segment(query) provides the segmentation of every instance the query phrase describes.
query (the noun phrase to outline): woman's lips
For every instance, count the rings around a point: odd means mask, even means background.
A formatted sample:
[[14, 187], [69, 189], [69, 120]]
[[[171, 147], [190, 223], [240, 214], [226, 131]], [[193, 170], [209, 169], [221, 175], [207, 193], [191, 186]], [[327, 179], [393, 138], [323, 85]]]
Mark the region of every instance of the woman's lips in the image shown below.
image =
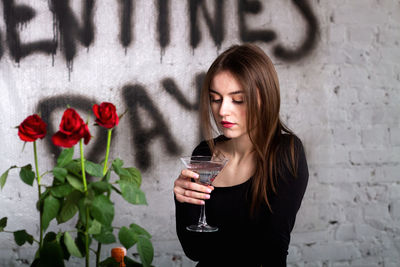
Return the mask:
[[228, 121], [221, 121], [221, 125], [225, 128], [230, 128], [234, 126], [236, 124]]

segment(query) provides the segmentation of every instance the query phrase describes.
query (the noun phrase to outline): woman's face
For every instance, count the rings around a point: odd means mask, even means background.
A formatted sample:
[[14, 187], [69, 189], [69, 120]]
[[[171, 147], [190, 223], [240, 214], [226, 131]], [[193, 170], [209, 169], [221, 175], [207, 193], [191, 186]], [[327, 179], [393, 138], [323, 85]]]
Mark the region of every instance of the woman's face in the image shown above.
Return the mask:
[[247, 111], [244, 92], [240, 84], [232, 74], [228, 71], [222, 71], [215, 75], [211, 82], [209, 91], [211, 108], [213, 113], [214, 118], [219, 128], [227, 138], [237, 138], [247, 134], [247, 122], [246, 115]]

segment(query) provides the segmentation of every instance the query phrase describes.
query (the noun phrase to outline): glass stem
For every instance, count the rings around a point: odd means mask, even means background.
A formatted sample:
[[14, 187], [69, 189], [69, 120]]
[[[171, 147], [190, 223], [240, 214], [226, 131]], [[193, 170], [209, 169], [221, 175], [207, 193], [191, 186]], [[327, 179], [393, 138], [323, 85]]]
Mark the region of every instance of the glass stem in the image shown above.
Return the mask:
[[205, 205], [201, 205], [200, 210], [201, 208], [200, 215], [200, 216], [198, 224], [202, 226], [207, 225], [205, 211]]

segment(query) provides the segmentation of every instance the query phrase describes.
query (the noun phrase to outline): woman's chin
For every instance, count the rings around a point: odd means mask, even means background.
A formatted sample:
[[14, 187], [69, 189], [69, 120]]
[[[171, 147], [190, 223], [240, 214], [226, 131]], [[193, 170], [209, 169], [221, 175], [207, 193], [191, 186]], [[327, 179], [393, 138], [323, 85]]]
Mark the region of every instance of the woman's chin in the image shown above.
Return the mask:
[[240, 132], [228, 129], [224, 129], [223, 131], [222, 129], [222, 134], [226, 137], [232, 139], [238, 138], [246, 134], [248, 133], [246, 133]]

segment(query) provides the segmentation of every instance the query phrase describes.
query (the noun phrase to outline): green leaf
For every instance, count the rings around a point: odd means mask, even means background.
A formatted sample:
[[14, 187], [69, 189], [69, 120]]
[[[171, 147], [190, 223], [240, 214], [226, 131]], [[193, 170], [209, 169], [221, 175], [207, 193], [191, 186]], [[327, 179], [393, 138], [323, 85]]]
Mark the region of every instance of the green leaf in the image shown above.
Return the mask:
[[64, 235], [64, 243], [68, 250], [71, 255], [81, 258], [83, 257], [74, 241], [71, 236], [68, 232], [65, 232]]
[[71, 255], [68, 250], [64, 242], [64, 233], [62, 232], [58, 232], [56, 238], [57, 243], [59, 244], [62, 250], [63, 258], [63, 259], [68, 261]]
[[89, 184], [89, 187], [93, 189], [97, 194], [100, 194], [105, 192], [109, 192], [111, 189], [111, 184], [107, 183], [109, 182], [101, 181], [96, 181], [98, 182], [93, 182]]
[[4, 218], [0, 219], [0, 232], [2, 232], [7, 225], [7, 220], [8, 218], [6, 217], [2, 217]]
[[85, 171], [90, 175], [96, 177], [103, 177], [103, 166], [100, 165], [95, 163], [88, 160], [86, 160], [85, 163]]
[[53, 171], [52, 171], [55, 178], [61, 182], [63, 183], [65, 182], [65, 178], [68, 173], [67, 169], [60, 167], [54, 167]]
[[117, 158], [114, 161], [113, 159], [112, 166], [114, 171], [118, 174], [118, 172], [122, 167], [124, 163], [121, 159]]
[[84, 192], [85, 191], [83, 183], [81, 179], [80, 178], [73, 175], [67, 174], [67, 176], [66, 177], [69, 184], [76, 189], [82, 192]]
[[150, 267], [153, 260], [154, 254], [154, 249], [151, 242], [147, 237], [143, 236], [138, 236], [137, 250], [138, 250], [140, 257], [142, 263], [144, 267]]
[[115, 243], [116, 241], [116, 239], [114, 235], [113, 234], [113, 228], [109, 226], [106, 226], [102, 225], [101, 229], [101, 233], [97, 235], [93, 235], [94, 238], [99, 242], [103, 244], [108, 244]]
[[119, 263], [113, 258], [111, 257], [106, 258], [104, 261], [103, 261], [99, 263], [99, 266], [102, 267], [120, 267], [120, 263]]
[[101, 233], [101, 229], [102, 227], [101, 223], [96, 220], [92, 220], [91, 226], [89, 227], [88, 232], [89, 234], [96, 235]]
[[[78, 203], [79, 217], [79, 219], [83, 225], [86, 225], [86, 208], [91, 205], [91, 202], [93, 201], [89, 200], [86, 196], [83, 199], [82, 197]], [[89, 217], [89, 223], [91, 219]]]
[[46, 190], [40, 195], [39, 199], [36, 203], [36, 207], [38, 211], [39, 211], [43, 210], [44, 202], [45, 198], [49, 195], [50, 191], [49, 187], [48, 189], [47, 187]]
[[135, 233], [126, 227], [124, 225], [120, 230], [118, 236], [119, 239], [121, 244], [127, 249], [131, 248], [138, 240], [138, 239]]
[[67, 221], [74, 217], [75, 214], [77, 213], [78, 209], [77, 205], [74, 203], [69, 202], [65, 202], [58, 217], [57, 216], [57, 221], [59, 224]]
[[1, 189], [3, 188], [6, 182], [8, 176], [9, 170], [14, 169], [12, 168], [17, 168], [17, 166], [13, 165], [15, 166], [12, 166], [3, 173], [0, 178], [0, 185]]
[[[76, 239], [75, 237], [75, 242], [80, 251], [81, 254], [85, 257], [86, 255], [85, 236], [84, 232], [80, 231], [77, 234]], [[89, 250], [91, 245], [92, 240], [90, 236], [89, 237]], [[83, 230], [83, 225], [81, 229]]]
[[63, 237], [64, 233], [62, 232], [58, 232], [56, 235], [56, 241], [60, 243], [63, 239]]
[[91, 209], [91, 213], [93, 217], [94, 218], [102, 224], [108, 226], [110, 226], [112, 222], [114, 215], [114, 206], [112, 202], [104, 195], [99, 195], [97, 196], [96, 196], [92, 203]]
[[42, 247], [40, 250], [40, 257], [39, 261], [38, 266], [54, 266], [61, 267], [65, 266], [64, 264], [62, 247], [61, 246], [56, 240], [54, 240], [50, 241], [44, 242]]
[[0, 185], [1, 189], [3, 188], [6, 182], [8, 175], [10, 169], [8, 169], [1, 175], [0, 180]]
[[142, 180], [140, 171], [138, 169], [131, 167], [129, 168], [122, 168], [122, 170], [119, 176], [120, 176], [120, 179], [123, 180], [128, 181], [134, 184], [138, 187], [140, 187], [141, 183]]
[[126, 267], [143, 267], [143, 265], [141, 263], [137, 262], [134, 260], [126, 256], [124, 258], [124, 262], [126, 263]]
[[73, 157], [74, 151], [74, 147], [72, 147], [70, 148], [64, 149], [60, 154], [57, 160], [57, 166], [59, 167], [63, 167], [71, 161]]
[[64, 167], [68, 170], [68, 171], [78, 176], [80, 175], [81, 171], [81, 164], [80, 160], [76, 159], [71, 161]]
[[57, 221], [58, 223], [62, 223], [67, 221], [74, 217], [78, 210], [78, 208], [77, 204], [79, 201], [83, 196], [83, 194], [78, 191], [75, 190], [68, 195], [66, 200], [63, 204], [60, 212], [58, 216], [57, 217]]
[[54, 232], [50, 232], [46, 233], [46, 234], [44, 238], [44, 242], [52, 242], [57, 240], [57, 234]]
[[44, 202], [44, 206], [43, 210], [42, 221], [43, 228], [45, 231], [48, 227], [52, 219], [56, 218], [57, 215], [60, 208], [60, 201], [52, 196], [53, 195], [49, 195], [45, 198]]
[[108, 182], [109, 182], [111, 176], [111, 172], [109, 169], [106, 174], [102, 180]]
[[21, 230], [13, 232], [14, 237], [15, 241], [18, 246], [21, 246], [27, 242], [31, 244], [33, 243], [33, 236], [29, 234], [24, 230]]
[[133, 222], [130, 226], [130, 229], [135, 233], [138, 235], [141, 235], [146, 237], [150, 239], [151, 237], [151, 235], [146, 231], [148, 230], [146, 230], [140, 226], [134, 223]]
[[120, 195], [121, 195], [121, 191], [116, 187], [113, 185], [111, 185], [112, 189], [117, 193]]
[[132, 204], [147, 204], [146, 198], [144, 192], [142, 191], [137, 187], [133, 184], [127, 181], [123, 180], [119, 180], [117, 181], [120, 186], [122, 197], [127, 201]]
[[31, 265], [32, 267], [35, 266], [39, 266], [34, 264], [36, 263], [34, 262], [39, 261], [40, 255], [40, 248], [38, 247], [35, 253], [34, 260]]
[[22, 167], [19, 174], [22, 181], [27, 184], [31, 186], [33, 185], [33, 182], [35, 178], [35, 174], [32, 170], [32, 168], [31, 164], [29, 164], [23, 167]]
[[65, 184], [61, 185], [50, 188], [50, 191], [53, 196], [58, 198], [62, 198], [70, 194], [74, 189], [70, 184]]

